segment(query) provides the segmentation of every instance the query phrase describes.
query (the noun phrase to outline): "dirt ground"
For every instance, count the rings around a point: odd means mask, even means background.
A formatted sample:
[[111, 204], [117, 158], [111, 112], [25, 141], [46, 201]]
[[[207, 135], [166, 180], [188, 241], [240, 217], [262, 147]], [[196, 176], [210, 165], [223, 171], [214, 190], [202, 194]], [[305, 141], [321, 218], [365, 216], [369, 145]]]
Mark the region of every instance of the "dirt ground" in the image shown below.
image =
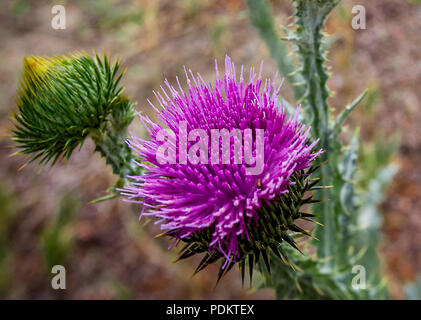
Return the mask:
[[[168, 242], [152, 239], [159, 227], [138, 220], [138, 209], [118, 199], [93, 205], [88, 202], [102, 195], [115, 179], [100, 157], [93, 153], [93, 144], [89, 142], [66, 163], [61, 162], [53, 168], [38, 169], [34, 164], [18, 171], [25, 161], [23, 157], [8, 157], [13, 150], [9, 135], [11, 110], [15, 109], [14, 102], [23, 57], [30, 55], [54, 55], [83, 50], [109, 53], [113, 57], [119, 57], [128, 69], [124, 79], [127, 93], [138, 102], [137, 109], [150, 113], [146, 98], [153, 100], [152, 90], [159, 88], [165, 78], [172, 80], [182, 73], [184, 64], [208, 80], [214, 79], [214, 58], [221, 62], [227, 52], [237, 64], [257, 65], [264, 59], [264, 75], [271, 76], [276, 68], [264, 44], [248, 21], [247, 8], [242, 0], [189, 0], [65, 1], [67, 29], [55, 30], [51, 28], [51, 1], [1, 0], [0, 8], [0, 113], [0, 298], [62, 299], [119, 298], [154, 299], [270, 299], [275, 297], [271, 290], [243, 290], [238, 272], [231, 272], [215, 290], [216, 267], [192, 277], [195, 265], [190, 262], [170, 263], [176, 258], [176, 250], [167, 251]], [[402, 285], [413, 279], [421, 270], [421, 172], [418, 166], [421, 160], [420, 112], [421, 54], [419, 47], [421, 23], [421, 5], [410, 4], [405, 0], [371, 0], [364, 3], [367, 13], [367, 29], [355, 31], [350, 27], [351, 9], [359, 1], [345, 0], [328, 21], [327, 31], [339, 36], [328, 54], [333, 77], [328, 84], [335, 94], [329, 102], [339, 110], [368, 87], [379, 92], [373, 107], [361, 107], [352, 117], [350, 124], [361, 127], [363, 141], [369, 141], [379, 130], [388, 135], [400, 133], [401, 144], [395, 161], [400, 167], [381, 207], [384, 215], [383, 238], [380, 250], [393, 298], [402, 298]], [[67, 290], [57, 291], [51, 289], [48, 261], [66, 261]], [[287, 24], [292, 11], [289, 1], [272, 1], [278, 27]], [[56, 216], [67, 210], [75, 211], [64, 226], [56, 224]], [[287, 84], [282, 90], [286, 97], [291, 97]], [[135, 122], [133, 130], [140, 130], [141, 123]], [[61, 236], [53, 237], [58, 229]]]

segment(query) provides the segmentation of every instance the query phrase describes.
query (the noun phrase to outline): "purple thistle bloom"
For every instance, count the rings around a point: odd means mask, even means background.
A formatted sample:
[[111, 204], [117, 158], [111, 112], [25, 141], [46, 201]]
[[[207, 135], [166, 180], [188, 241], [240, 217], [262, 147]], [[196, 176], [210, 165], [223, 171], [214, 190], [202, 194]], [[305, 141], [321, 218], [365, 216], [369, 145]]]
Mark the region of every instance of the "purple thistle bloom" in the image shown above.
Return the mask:
[[[162, 229], [175, 237], [175, 243], [186, 239], [199, 231], [210, 230], [209, 252], [218, 251], [226, 258], [225, 263], [238, 261], [241, 257], [239, 243], [250, 239], [249, 228], [252, 224], [257, 225], [263, 208], [290, 192], [290, 187], [296, 183], [291, 177], [312, 167], [312, 162], [322, 151], [312, 152], [318, 140], [310, 143], [309, 127], [298, 122], [298, 108], [294, 117], [288, 118], [284, 107], [280, 104], [278, 95], [280, 88], [275, 86], [276, 75], [273, 80], [261, 78], [261, 68], [258, 76], [251, 68], [248, 81], [243, 80], [243, 67], [238, 81], [234, 66], [230, 58], [226, 55], [225, 64], [226, 73], [221, 80], [216, 66], [217, 78], [213, 86], [205, 83], [199, 74], [195, 78], [190, 70], [187, 74], [188, 93], [184, 92], [178, 81], [179, 91], [166, 82], [167, 89], [161, 88], [163, 93], [155, 93], [161, 109], [154, 108], [158, 114], [159, 123], [152, 122], [148, 117], [139, 116], [150, 134], [150, 139], [144, 140], [133, 135], [127, 144], [141, 157], [138, 164], [147, 170], [143, 176], [130, 177], [134, 182], [122, 191], [131, 201], [141, 202], [147, 210], [143, 214], [158, 218]], [[180, 147], [184, 140], [180, 132], [180, 125], [184, 123], [188, 132], [194, 129], [202, 129], [206, 138], [212, 136], [212, 129], [227, 130], [239, 129], [244, 135], [244, 145], [240, 157], [241, 162], [235, 160], [234, 136], [230, 136], [230, 150], [224, 150], [218, 141], [218, 150], [217, 161], [206, 163], [202, 160], [211, 159], [213, 151], [210, 147], [210, 141], [201, 142], [208, 150], [206, 155], [200, 150], [200, 163], [185, 160]], [[166, 163], [159, 161], [157, 155], [164, 142], [168, 142], [172, 147], [166, 152], [176, 152], [176, 157]], [[256, 174], [248, 174], [247, 170], [254, 167], [246, 158], [246, 152], [255, 159], [255, 166], [261, 161], [262, 167]], [[164, 141], [159, 134], [165, 128], [169, 128], [174, 135]], [[263, 148], [259, 149], [257, 137], [259, 128], [263, 134]], [[186, 143], [186, 149], [191, 150], [198, 141], [189, 139]], [[254, 140], [247, 144], [245, 132], [250, 129]], [[222, 158], [229, 152], [229, 163]]]

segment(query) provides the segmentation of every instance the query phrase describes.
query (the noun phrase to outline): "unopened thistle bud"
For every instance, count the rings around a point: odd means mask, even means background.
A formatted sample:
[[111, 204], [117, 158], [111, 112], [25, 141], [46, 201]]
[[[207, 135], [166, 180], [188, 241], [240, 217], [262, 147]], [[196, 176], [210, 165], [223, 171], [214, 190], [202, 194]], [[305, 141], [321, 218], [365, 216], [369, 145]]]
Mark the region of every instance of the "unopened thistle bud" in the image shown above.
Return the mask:
[[117, 115], [120, 125], [127, 126], [133, 118], [132, 104], [122, 94], [122, 88], [119, 84], [122, 75], [119, 71], [119, 64], [110, 65], [107, 56], [102, 60], [97, 56], [93, 58], [86, 54], [75, 54], [75, 55], [52, 57], [28, 57], [24, 59], [24, 67], [21, 84], [18, 93], [17, 104], [18, 112], [15, 116], [13, 135], [13, 140], [17, 142], [20, 153], [29, 154], [31, 161], [39, 159], [41, 164], [52, 160], [52, 164], [61, 156], [69, 158], [73, 150], [91, 133], [105, 132], [108, 123], [114, 121]]
[[[21, 84], [19, 89], [17, 103], [18, 111], [14, 118], [13, 140], [17, 143], [18, 153], [30, 154], [30, 161], [39, 160], [42, 165], [49, 162], [53, 165], [59, 157], [69, 158], [75, 148], [82, 145], [85, 139], [89, 136], [95, 141], [96, 149], [112, 167], [114, 173], [124, 177], [131, 174], [140, 174], [139, 168], [131, 162], [132, 152], [125, 143], [127, 128], [134, 117], [133, 105], [123, 93], [123, 88], [120, 84], [120, 80], [123, 74], [119, 69], [119, 62], [111, 64], [106, 56], [102, 59], [97, 56], [91, 57], [85, 53], [65, 56], [51, 57], [29, 57], [24, 59], [24, 67]], [[120, 179], [116, 184], [121, 187], [124, 183], [125, 179]]]

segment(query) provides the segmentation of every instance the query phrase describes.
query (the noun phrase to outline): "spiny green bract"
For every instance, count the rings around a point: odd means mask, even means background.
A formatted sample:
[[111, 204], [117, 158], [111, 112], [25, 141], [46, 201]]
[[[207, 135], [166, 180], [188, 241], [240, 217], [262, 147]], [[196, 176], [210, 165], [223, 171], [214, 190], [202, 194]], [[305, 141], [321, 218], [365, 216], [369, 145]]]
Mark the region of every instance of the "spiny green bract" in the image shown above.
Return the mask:
[[39, 159], [41, 164], [47, 164], [51, 159], [53, 165], [60, 156], [69, 158], [73, 150], [92, 132], [102, 132], [106, 130], [107, 122], [111, 121], [118, 116], [120, 126], [128, 125], [133, 118], [133, 111], [131, 103], [122, 93], [123, 89], [119, 84], [123, 73], [119, 72], [119, 62], [111, 65], [106, 55], [102, 60], [97, 55], [93, 58], [86, 54], [75, 54], [73, 55], [43, 58], [39, 57], [29, 57], [24, 59], [24, 68], [17, 100], [18, 113], [14, 115], [13, 141], [16, 141], [21, 153], [30, 155], [30, 162]]

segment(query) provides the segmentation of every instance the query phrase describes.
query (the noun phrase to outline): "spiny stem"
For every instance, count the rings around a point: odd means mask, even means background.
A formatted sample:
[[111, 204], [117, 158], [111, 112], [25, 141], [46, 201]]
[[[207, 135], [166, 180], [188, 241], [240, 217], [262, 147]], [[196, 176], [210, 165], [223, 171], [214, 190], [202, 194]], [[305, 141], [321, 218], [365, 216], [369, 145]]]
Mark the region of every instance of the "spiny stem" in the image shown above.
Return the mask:
[[257, 29], [261, 37], [267, 45], [272, 57], [276, 60], [279, 70], [292, 86], [295, 98], [298, 100], [302, 98], [304, 94], [304, 87], [302, 84], [302, 76], [294, 66], [294, 64], [288, 53], [286, 45], [281, 41], [279, 41], [280, 37], [276, 29], [270, 6], [266, 0], [246, 0], [250, 10], [250, 18], [252, 23]]

